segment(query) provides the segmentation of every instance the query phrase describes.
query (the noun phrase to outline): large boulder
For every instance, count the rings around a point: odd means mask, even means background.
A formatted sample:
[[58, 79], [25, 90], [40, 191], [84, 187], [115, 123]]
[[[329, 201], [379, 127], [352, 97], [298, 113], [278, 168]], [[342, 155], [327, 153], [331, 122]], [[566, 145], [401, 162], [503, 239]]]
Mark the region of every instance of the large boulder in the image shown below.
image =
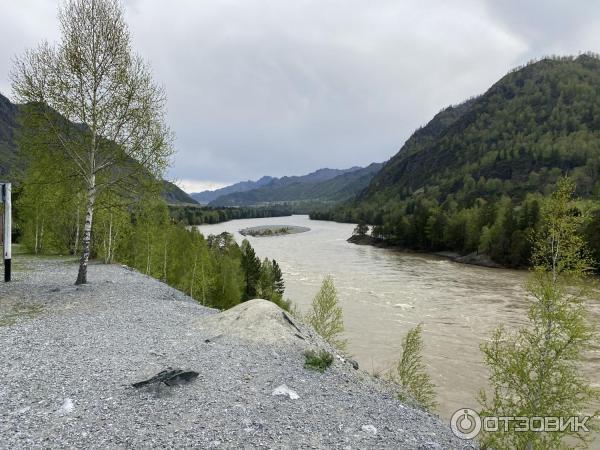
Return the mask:
[[212, 331], [216, 335], [222, 335], [235, 337], [259, 343], [267, 343], [277, 345], [299, 347], [303, 349], [323, 346], [321, 340], [312, 330], [270, 301], [262, 299], [254, 299], [242, 303], [232, 308], [204, 319], [199, 323], [202, 327]]

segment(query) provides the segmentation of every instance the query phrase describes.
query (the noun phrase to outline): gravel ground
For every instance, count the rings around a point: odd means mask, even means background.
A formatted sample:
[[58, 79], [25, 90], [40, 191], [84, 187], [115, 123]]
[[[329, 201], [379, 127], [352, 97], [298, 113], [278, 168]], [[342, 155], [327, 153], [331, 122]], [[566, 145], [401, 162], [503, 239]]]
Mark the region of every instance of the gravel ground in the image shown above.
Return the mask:
[[[0, 286], [0, 448], [240, 448], [440, 449], [471, 448], [472, 444], [456, 438], [438, 418], [398, 402], [381, 383], [338, 359], [324, 375], [303, 368], [303, 353], [291, 347], [254, 343], [229, 336], [215, 336], [201, 321], [217, 311], [203, 307], [180, 292], [156, 280], [117, 265], [90, 265], [89, 272], [90, 285], [75, 287], [76, 267], [74, 261], [20, 257], [14, 282]], [[200, 376], [193, 382], [184, 386], [134, 389], [130, 384], [150, 377], [168, 367], [196, 370]], [[272, 395], [274, 390], [284, 384], [297, 393], [298, 399]]]

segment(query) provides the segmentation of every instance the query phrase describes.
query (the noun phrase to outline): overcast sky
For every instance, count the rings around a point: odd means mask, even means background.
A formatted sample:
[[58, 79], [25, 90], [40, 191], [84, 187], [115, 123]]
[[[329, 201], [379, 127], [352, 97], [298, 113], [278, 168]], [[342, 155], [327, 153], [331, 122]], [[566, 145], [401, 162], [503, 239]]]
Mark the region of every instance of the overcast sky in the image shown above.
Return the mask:
[[[167, 176], [191, 192], [266, 175], [278, 176], [308, 173], [321, 167], [342, 168], [388, 160], [416, 128], [426, 123], [439, 109], [483, 92], [513, 67], [548, 54], [575, 54], [585, 51], [600, 52], [600, 3], [587, 0], [468, 0], [458, 1], [436, 0], [128, 0], [124, 4], [136, 51], [152, 63], [156, 81], [164, 85], [168, 95], [168, 118], [176, 137], [176, 158]], [[57, 2], [50, 0], [0, 0], [0, 92], [11, 97], [8, 75], [12, 57], [44, 39], [57, 40]]]

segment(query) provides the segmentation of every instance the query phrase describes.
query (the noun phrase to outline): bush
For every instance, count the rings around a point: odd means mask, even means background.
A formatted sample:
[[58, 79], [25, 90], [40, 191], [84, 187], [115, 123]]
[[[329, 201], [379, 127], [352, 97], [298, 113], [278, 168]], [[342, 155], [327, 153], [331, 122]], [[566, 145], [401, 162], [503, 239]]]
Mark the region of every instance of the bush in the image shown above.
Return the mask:
[[[422, 360], [422, 351], [423, 347], [422, 336], [422, 324], [408, 331], [402, 343], [403, 352], [402, 356], [397, 366], [397, 376], [396, 380], [408, 394], [412, 396], [420, 405], [429, 410], [433, 409], [436, 407], [434, 386]], [[399, 396], [401, 400], [406, 400], [401, 393]]]
[[346, 341], [339, 336], [344, 332], [342, 310], [339, 304], [336, 290], [331, 276], [327, 276], [323, 281], [321, 288], [313, 300], [312, 305], [312, 309], [305, 319], [315, 330], [320, 335], [331, 345], [343, 351], [346, 347]]
[[305, 358], [306, 358], [304, 367], [308, 369], [314, 370], [322, 373], [332, 364], [333, 360], [333, 355], [325, 350], [321, 350], [318, 352], [311, 350], [309, 350], [304, 353]]

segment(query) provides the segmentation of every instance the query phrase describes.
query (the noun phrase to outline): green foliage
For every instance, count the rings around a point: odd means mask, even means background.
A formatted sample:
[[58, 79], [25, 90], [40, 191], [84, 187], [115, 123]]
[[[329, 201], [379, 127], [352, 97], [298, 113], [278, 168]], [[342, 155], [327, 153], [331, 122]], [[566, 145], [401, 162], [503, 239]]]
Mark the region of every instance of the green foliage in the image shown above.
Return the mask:
[[293, 211], [290, 207], [284, 205], [267, 207], [244, 207], [240, 208], [234, 207], [219, 207], [197, 206], [185, 205], [185, 206], [170, 204], [168, 209], [173, 220], [184, 225], [191, 225], [214, 224], [232, 220], [251, 218], [277, 217], [290, 216]]
[[[187, 228], [169, 218], [169, 209], [160, 196], [161, 183], [147, 186], [144, 195], [134, 196], [126, 190], [106, 189], [97, 196], [91, 255], [105, 263], [120, 262], [161, 280], [199, 300], [202, 304], [221, 309], [229, 308], [244, 300], [255, 297], [260, 279], [264, 296], [286, 310], [291, 309], [291, 302], [283, 300], [283, 279], [279, 265], [266, 259], [262, 264], [247, 240], [240, 247], [229, 233], [204, 238], [195, 228]], [[45, 143], [40, 140], [40, 134], [33, 133], [22, 140], [24, 153], [29, 159], [26, 172], [20, 184], [18, 199], [15, 204], [22, 242], [30, 252], [41, 254], [76, 254], [81, 248], [81, 234], [84, 218], [84, 187], [69, 175], [71, 169], [69, 159], [61, 159], [45, 151]]]
[[313, 300], [311, 310], [307, 315], [306, 320], [315, 330], [320, 335], [331, 345], [341, 350], [345, 350], [347, 345], [346, 341], [341, 336], [344, 330], [342, 309], [339, 305], [337, 293], [331, 275], [324, 278], [321, 288]]
[[[576, 185], [578, 196], [592, 200], [595, 208], [599, 210], [600, 178], [600, 61], [595, 55], [582, 55], [576, 58], [549, 58], [511, 72], [494, 85], [483, 95], [442, 111], [409, 138], [400, 151], [387, 163], [357, 200], [333, 209], [311, 213], [311, 218], [359, 223], [363, 221], [374, 226], [373, 235], [391, 245], [427, 251], [451, 250], [462, 254], [484, 253], [496, 262], [509, 266], [528, 266], [532, 250], [529, 236], [540, 226], [539, 207], [542, 198], [550, 194], [561, 175], [569, 173]], [[590, 227], [586, 234], [595, 255], [600, 255], [600, 242]]]
[[[595, 333], [588, 319], [588, 313], [583, 302], [586, 277], [592, 263], [584, 241], [579, 232], [585, 217], [575, 206], [573, 195], [575, 187], [571, 180], [565, 178], [558, 181], [556, 190], [541, 208], [542, 225], [535, 238], [532, 259], [534, 266], [527, 290], [533, 300], [528, 313], [529, 325], [512, 333], [501, 327], [494, 332], [490, 341], [481, 346], [490, 372], [491, 393], [480, 392], [481, 416], [556, 417], [565, 419], [589, 413], [592, 402], [600, 399], [598, 392], [581, 373], [582, 355], [596, 343]], [[570, 448], [576, 443], [585, 447], [591, 437], [585, 432], [558, 431], [549, 433], [533, 432], [514, 432], [514, 422], [507, 433], [502, 430], [482, 436], [484, 446], [496, 448], [524, 448], [547, 449]]]
[[285, 285], [282, 272], [276, 260], [273, 259], [272, 264], [273, 288], [274, 292], [279, 295], [283, 296], [285, 289]]
[[244, 239], [241, 246], [242, 256], [241, 264], [245, 277], [245, 285], [244, 300], [247, 300], [256, 298], [258, 283], [261, 276], [261, 264], [260, 260], [256, 255], [254, 250], [247, 239]]
[[358, 236], [366, 236], [369, 231], [369, 227], [366, 223], [362, 222], [360, 222], [355, 228], [353, 231], [353, 235]]
[[286, 311], [291, 312], [292, 308], [291, 301], [283, 299], [284, 285], [281, 271], [276, 261], [265, 258], [260, 266], [260, 275], [257, 284], [257, 297], [269, 300], [278, 305], [278, 306]]
[[[423, 343], [422, 338], [422, 324], [420, 324], [408, 331], [402, 343], [402, 356], [397, 365], [396, 372], [392, 377], [402, 387], [403, 391], [407, 393], [415, 399], [420, 405], [429, 410], [433, 410], [436, 406], [434, 386], [422, 360]], [[406, 400], [401, 392], [399, 396], [401, 400]]]
[[325, 350], [320, 350], [318, 353], [313, 350], [309, 350], [304, 353], [305, 359], [305, 363], [304, 367], [308, 369], [314, 370], [322, 373], [332, 364], [333, 360], [333, 355]]

